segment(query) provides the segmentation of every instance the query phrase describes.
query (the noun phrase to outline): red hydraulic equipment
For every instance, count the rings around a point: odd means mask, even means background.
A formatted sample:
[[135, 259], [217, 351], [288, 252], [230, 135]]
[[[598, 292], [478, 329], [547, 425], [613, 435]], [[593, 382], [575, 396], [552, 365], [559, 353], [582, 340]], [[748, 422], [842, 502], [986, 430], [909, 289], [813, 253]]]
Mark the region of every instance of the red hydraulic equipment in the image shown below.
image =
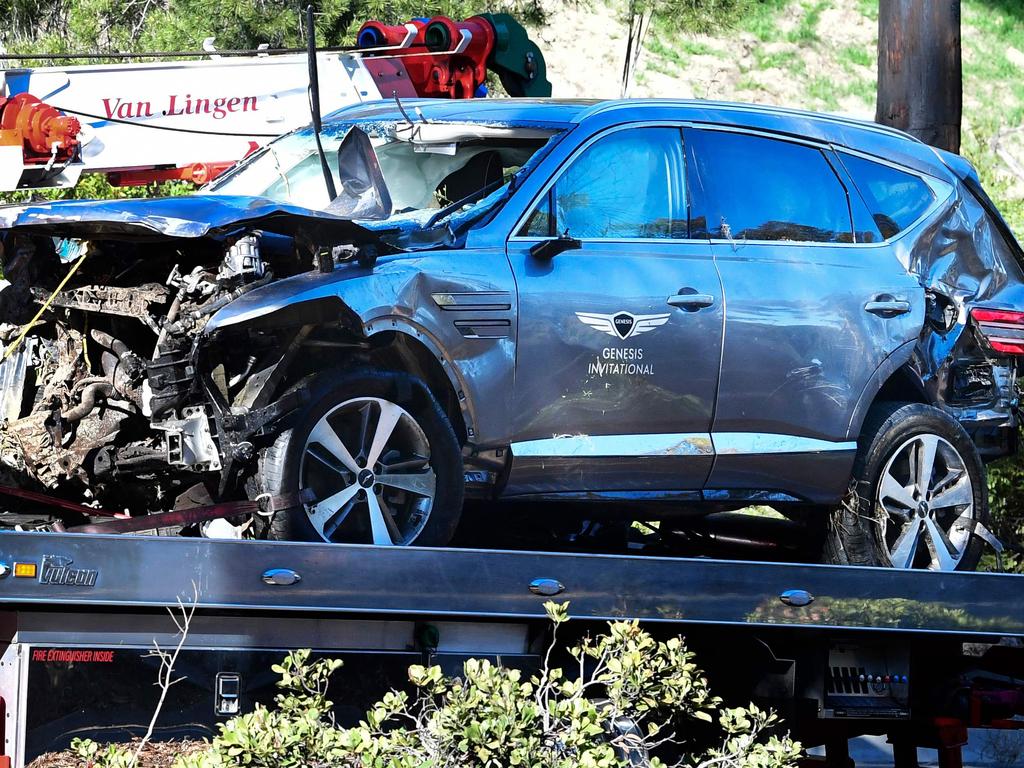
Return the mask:
[[393, 65], [404, 67], [413, 95], [434, 98], [469, 98], [474, 96], [485, 82], [488, 62], [494, 49], [495, 29], [484, 17], [473, 17], [458, 23], [447, 17], [438, 16], [427, 21], [415, 20], [404, 26], [391, 26], [372, 21], [365, 23], [360, 30], [356, 41], [363, 48], [379, 48], [383, 46], [406, 46], [402, 54], [392, 53], [389, 57]]
[[0, 97], [0, 146], [19, 146], [23, 148], [25, 165], [45, 165], [49, 163], [66, 163], [73, 159], [79, 145], [77, 138], [82, 126], [77, 118], [66, 116], [29, 93], [21, 93], [10, 98]]
[[371, 67], [383, 95], [414, 96], [434, 98], [470, 98], [487, 94], [485, 83], [488, 69], [495, 71], [510, 96], [549, 96], [552, 90], [546, 78], [543, 56], [521, 26], [506, 14], [482, 14], [458, 21], [441, 15], [428, 19], [415, 19], [404, 25], [387, 25], [377, 21], [364, 22], [357, 35], [357, 43], [371, 61], [386, 62], [387, 75], [378, 67]]

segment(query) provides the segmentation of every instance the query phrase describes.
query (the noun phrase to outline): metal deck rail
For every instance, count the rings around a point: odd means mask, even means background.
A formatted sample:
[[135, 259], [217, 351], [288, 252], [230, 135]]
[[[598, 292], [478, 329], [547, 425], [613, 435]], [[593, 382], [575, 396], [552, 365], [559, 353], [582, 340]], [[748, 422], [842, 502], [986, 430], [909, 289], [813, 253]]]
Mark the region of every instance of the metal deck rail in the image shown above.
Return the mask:
[[386, 614], [412, 616], [527, 619], [544, 617], [544, 600], [570, 601], [573, 618], [599, 620], [627, 617], [656, 622], [847, 629], [1024, 637], [1024, 576], [977, 573], [943, 573], [852, 567], [621, 555], [548, 553], [492, 550], [407, 548], [149, 537], [0, 532], [0, 607], [22, 611], [109, 607], [123, 609], [174, 607], [179, 599], [191, 601], [195, 583], [199, 608], [334, 615]]

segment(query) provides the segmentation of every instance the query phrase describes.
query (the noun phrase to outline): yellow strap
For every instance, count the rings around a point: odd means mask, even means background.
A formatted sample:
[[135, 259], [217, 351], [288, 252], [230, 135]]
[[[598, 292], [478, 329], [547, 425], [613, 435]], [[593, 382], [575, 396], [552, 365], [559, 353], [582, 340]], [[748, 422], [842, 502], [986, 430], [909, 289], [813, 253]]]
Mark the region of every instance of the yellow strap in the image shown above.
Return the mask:
[[3, 359], [5, 360], [11, 356], [21, 344], [28, 334], [37, 323], [45, 311], [50, 307], [52, 303], [84, 261], [87, 254], [87, 250], [72, 266], [65, 276], [54, 291], [41, 307], [29, 323], [23, 329], [17, 338], [9, 345], [4, 354]]

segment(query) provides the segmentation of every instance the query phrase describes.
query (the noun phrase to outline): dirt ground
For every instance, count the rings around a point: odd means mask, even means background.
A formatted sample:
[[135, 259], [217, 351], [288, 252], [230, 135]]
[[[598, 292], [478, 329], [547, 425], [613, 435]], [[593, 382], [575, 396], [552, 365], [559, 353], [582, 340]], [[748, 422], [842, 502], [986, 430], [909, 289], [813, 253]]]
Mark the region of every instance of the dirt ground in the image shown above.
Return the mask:
[[[662, 39], [654, 29], [649, 35], [628, 95], [635, 97], [705, 98], [823, 109], [863, 119], [874, 118], [874, 102], [846, 92], [854, 82], [874, 81], [873, 57], [877, 38], [877, 24], [857, 11], [856, 0], [837, 0], [817, 15], [811, 30], [800, 39], [797, 34], [811, 7], [809, 2], [795, 2], [775, 19], [778, 40], [764, 40], [741, 28], [724, 30], [715, 35], [684, 33], [673, 39]], [[584, 98], [616, 98], [620, 96], [627, 30], [623, 14], [625, 0], [565, 2], [561, 0], [546, 0], [552, 23], [537, 32], [555, 97]], [[837, 49], [861, 48], [873, 66], [842, 61]], [[808, 81], [831, 84], [831, 94], [820, 100], [809, 94]]]

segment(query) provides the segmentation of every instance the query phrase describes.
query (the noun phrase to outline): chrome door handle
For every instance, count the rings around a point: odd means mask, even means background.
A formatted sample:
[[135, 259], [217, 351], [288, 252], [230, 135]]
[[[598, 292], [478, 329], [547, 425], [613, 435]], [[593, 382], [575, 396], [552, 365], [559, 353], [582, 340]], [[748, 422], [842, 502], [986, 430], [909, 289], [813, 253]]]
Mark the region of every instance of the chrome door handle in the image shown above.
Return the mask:
[[893, 317], [911, 312], [911, 305], [909, 301], [890, 299], [880, 299], [869, 301], [864, 305], [864, 310], [870, 313], [878, 315], [882, 317]]
[[714, 304], [714, 297], [708, 294], [692, 293], [669, 296], [666, 301], [668, 305], [690, 311], [708, 307]]

